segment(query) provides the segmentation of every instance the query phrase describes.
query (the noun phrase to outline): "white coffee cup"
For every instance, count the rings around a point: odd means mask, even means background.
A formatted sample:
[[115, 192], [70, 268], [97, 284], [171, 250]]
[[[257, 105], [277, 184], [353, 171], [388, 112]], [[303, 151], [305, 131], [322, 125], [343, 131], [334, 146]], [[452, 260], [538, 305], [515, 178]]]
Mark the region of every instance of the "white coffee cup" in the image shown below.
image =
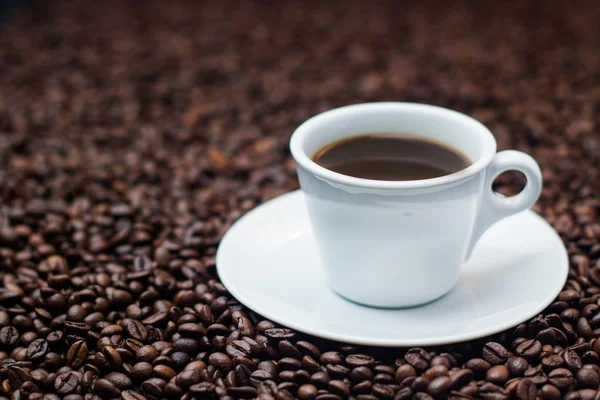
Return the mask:
[[[460, 266], [468, 259], [477, 241], [488, 228], [499, 220], [529, 208], [535, 203], [542, 189], [542, 174], [536, 161], [525, 153], [509, 150], [496, 153], [496, 142], [492, 134], [483, 124], [468, 116], [451, 110], [429, 105], [387, 102], [352, 105], [328, 111], [311, 118], [298, 127], [292, 135], [290, 146], [295, 161], [301, 187], [304, 193], [314, 236], [329, 286], [340, 295], [354, 302], [377, 307], [409, 307], [431, 302], [448, 292], [456, 284]], [[468, 167], [458, 172], [436, 178], [410, 181], [385, 181], [357, 178], [337, 173], [320, 166], [311, 159], [314, 153], [326, 145], [339, 140], [371, 133], [394, 133], [434, 139], [461, 151], [473, 161]], [[499, 174], [511, 170], [521, 171], [528, 180], [522, 192], [512, 197], [502, 197], [492, 191], [492, 183]]]

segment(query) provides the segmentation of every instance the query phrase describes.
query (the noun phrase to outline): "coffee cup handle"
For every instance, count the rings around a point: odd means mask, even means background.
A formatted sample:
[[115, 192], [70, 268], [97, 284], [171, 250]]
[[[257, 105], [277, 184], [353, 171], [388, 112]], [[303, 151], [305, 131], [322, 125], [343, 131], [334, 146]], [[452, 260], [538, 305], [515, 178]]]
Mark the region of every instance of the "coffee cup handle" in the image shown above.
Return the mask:
[[[465, 260], [469, 259], [476, 244], [486, 230], [495, 223], [502, 219], [528, 209], [537, 201], [542, 189], [542, 174], [539, 166], [533, 158], [525, 153], [513, 150], [506, 150], [496, 154], [486, 171], [486, 176], [478, 213], [470, 241], [466, 253]], [[492, 190], [492, 184], [499, 175], [508, 171], [518, 171], [524, 174], [526, 178], [526, 184], [522, 191], [513, 197], [503, 197]]]

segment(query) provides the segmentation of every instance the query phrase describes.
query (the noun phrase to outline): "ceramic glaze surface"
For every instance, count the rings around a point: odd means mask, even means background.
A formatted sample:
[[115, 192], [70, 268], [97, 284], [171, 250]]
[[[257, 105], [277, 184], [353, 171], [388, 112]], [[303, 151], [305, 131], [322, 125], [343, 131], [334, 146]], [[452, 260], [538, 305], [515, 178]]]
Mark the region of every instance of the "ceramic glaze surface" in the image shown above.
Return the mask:
[[[476, 242], [488, 228], [501, 219], [529, 208], [538, 198], [542, 184], [541, 172], [536, 162], [527, 154], [515, 151], [496, 152], [496, 143], [490, 131], [476, 120], [454, 111], [427, 105], [407, 103], [371, 103], [344, 107], [326, 112], [306, 121], [293, 134], [290, 146], [297, 168], [301, 188], [306, 194], [307, 208], [326, 279], [332, 289], [349, 300], [374, 307], [411, 307], [429, 302], [447, 293], [456, 283], [460, 268], [469, 257]], [[437, 178], [412, 181], [377, 181], [346, 176], [323, 168], [311, 160], [311, 156], [325, 144], [367, 133], [406, 134], [436, 140], [461, 151], [471, 159], [472, 164], [464, 170]], [[501, 198], [492, 192], [493, 179], [506, 170], [519, 170], [527, 177], [527, 185], [521, 193], [511, 198]]]
[[439, 187], [429, 193], [400, 194], [350, 193], [339, 187], [326, 187], [328, 182], [316, 180], [299, 168], [300, 181], [303, 188], [318, 251], [322, 259], [328, 284], [333, 290], [354, 301], [365, 304], [385, 307], [414, 305], [428, 302], [446, 293], [455, 284], [460, 265], [464, 260], [478, 205], [478, 198], [483, 182], [482, 176], [478, 176], [458, 186], [450, 187]]

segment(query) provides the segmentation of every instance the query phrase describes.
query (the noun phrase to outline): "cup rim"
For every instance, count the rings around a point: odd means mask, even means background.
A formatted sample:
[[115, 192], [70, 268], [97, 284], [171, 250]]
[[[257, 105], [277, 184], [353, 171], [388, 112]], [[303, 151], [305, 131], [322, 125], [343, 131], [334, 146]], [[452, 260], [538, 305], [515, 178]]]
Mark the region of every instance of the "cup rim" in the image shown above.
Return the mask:
[[[437, 106], [419, 103], [403, 102], [372, 102], [355, 104], [332, 109], [313, 116], [301, 124], [293, 133], [290, 140], [290, 150], [295, 162], [312, 174], [318, 177], [334, 183], [355, 187], [374, 189], [413, 189], [435, 187], [459, 182], [471, 177], [482, 170], [490, 164], [496, 152], [496, 141], [493, 135], [487, 127], [475, 119], [465, 114], [449, 109]], [[439, 177], [419, 180], [403, 181], [390, 181], [359, 178], [338, 173], [325, 168], [316, 163], [303, 151], [303, 144], [308, 136], [312, 133], [314, 125], [326, 119], [337, 118], [343, 114], [356, 111], [360, 109], [376, 109], [381, 108], [391, 112], [401, 110], [407, 110], [423, 111], [458, 119], [465, 121], [477, 129], [483, 141], [484, 147], [482, 155], [474, 162], [466, 168], [457, 172]]]

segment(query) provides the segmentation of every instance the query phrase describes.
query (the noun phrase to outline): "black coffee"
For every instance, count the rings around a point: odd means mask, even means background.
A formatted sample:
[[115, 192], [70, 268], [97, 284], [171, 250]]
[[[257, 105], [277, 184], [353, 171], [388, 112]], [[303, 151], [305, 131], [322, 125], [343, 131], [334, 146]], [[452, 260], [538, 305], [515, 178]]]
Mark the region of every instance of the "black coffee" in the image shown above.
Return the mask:
[[434, 178], [450, 174], [462, 170], [471, 164], [469, 158], [458, 150], [436, 141], [405, 135], [383, 134], [369, 134], [331, 143], [318, 150], [313, 156], [313, 160], [320, 165], [330, 170], [346, 175], [360, 178], [391, 181], [404, 181]]

